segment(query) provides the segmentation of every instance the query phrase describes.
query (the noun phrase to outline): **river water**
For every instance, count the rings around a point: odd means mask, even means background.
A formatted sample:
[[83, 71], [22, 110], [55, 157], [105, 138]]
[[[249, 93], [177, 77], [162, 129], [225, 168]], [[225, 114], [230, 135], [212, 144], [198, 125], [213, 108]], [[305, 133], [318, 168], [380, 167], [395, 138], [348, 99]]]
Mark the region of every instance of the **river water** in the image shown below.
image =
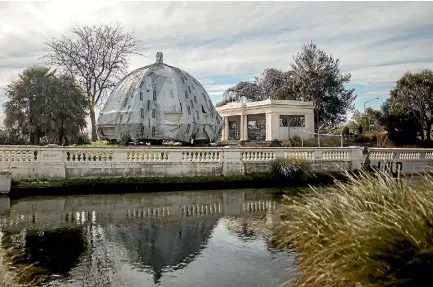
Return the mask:
[[275, 251], [267, 241], [267, 234], [279, 221], [279, 206], [270, 190], [230, 190], [226, 191], [201, 191], [137, 194], [35, 197], [9, 201], [0, 208], [0, 220], [3, 245], [8, 242], [23, 252], [27, 263], [37, 263], [38, 268], [50, 277], [41, 286], [237, 286], [278, 286], [290, 279], [294, 273], [294, 258], [286, 251]]

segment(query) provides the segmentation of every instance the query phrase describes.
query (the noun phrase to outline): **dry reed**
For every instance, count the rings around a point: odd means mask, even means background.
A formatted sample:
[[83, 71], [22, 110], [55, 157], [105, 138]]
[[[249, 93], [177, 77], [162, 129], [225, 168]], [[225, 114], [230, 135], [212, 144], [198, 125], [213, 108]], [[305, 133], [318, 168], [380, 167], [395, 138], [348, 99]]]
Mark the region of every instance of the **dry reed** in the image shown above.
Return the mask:
[[408, 286], [433, 286], [433, 278], [430, 273], [433, 268], [433, 178], [426, 174], [423, 181], [415, 185], [402, 180], [398, 181], [384, 173], [369, 174], [364, 173], [354, 176], [347, 173], [348, 181], [338, 182], [333, 188], [321, 189], [311, 188], [311, 191], [298, 195], [284, 198], [283, 216], [284, 220], [273, 240], [281, 246], [290, 246], [296, 255], [298, 273], [297, 278], [288, 285], [292, 286], [327, 287]]

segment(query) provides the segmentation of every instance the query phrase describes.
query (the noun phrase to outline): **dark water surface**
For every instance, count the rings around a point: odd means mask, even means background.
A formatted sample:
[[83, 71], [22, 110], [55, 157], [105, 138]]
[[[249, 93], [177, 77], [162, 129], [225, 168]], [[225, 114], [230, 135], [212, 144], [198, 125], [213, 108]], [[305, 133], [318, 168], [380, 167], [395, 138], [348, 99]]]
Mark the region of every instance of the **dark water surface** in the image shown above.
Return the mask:
[[7, 240], [23, 252], [28, 263], [39, 262], [37, 266], [51, 276], [42, 286], [192, 286], [278, 286], [290, 278], [294, 260], [287, 252], [273, 250], [267, 242], [266, 235], [279, 221], [279, 206], [274, 200], [271, 192], [263, 190], [230, 190], [169, 193], [43, 197], [36, 197], [10, 201], [9, 208], [2, 207], [0, 218], [3, 245]]

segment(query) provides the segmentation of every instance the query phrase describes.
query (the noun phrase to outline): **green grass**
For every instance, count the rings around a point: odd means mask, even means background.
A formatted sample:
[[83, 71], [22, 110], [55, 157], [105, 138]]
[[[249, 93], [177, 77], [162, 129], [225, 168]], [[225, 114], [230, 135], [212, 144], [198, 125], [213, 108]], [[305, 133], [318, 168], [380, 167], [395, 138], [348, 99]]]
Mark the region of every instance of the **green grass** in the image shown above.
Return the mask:
[[305, 181], [309, 179], [313, 175], [311, 167], [309, 162], [305, 160], [296, 158], [287, 157], [285, 158], [280, 158], [273, 161], [271, 166], [270, 173], [271, 175], [280, 177], [284, 178], [288, 180], [296, 180]]
[[334, 187], [323, 189], [313, 188], [308, 192], [283, 197], [283, 223], [276, 233], [272, 241], [280, 246], [289, 246], [294, 252], [297, 262], [298, 275], [292, 286], [364, 287], [389, 286], [433, 286], [433, 277], [430, 272], [433, 268], [433, 178], [429, 175], [424, 175], [424, 180], [416, 184], [403, 180], [398, 181], [383, 173], [370, 174], [362, 172], [356, 176], [346, 174], [347, 182], [338, 182]]
[[122, 147], [122, 145], [118, 144], [111, 144], [104, 140], [100, 140], [98, 141], [92, 142], [88, 144], [81, 144], [83, 145], [76, 144], [69, 146], [72, 147], [82, 148], [95, 147], [107, 147], [111, 148]]

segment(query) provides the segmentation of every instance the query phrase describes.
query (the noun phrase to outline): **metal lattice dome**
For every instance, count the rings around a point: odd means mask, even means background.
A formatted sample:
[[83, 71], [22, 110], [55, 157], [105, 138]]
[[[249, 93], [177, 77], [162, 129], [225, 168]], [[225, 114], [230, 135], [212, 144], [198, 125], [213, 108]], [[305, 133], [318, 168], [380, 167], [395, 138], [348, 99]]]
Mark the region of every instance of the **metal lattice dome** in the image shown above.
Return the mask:
[[201, 142], [215, 142], [223, 127], [223, 122], [206, 91], [200, 83], [193, 76], [178, 68], [164, 64], [162, 52], [158, 52], [156, 56], [156, 63], [135, 70], [126, 76], [119, 82], [110, 95], [98, 119], [98, 132], [103, 138], [120, 142], [128, 140], [135, 141], [169, 140], [189, 143], [193, 140]]

